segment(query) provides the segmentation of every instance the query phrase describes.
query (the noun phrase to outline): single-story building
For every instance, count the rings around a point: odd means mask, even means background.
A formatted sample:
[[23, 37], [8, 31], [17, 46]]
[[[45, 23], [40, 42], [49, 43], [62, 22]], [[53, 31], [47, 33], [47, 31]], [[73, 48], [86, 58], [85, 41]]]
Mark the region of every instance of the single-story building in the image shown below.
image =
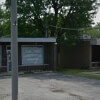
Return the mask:
[[65, 46], [62, 45], [58, 48], [60, 49], [58, 53], [58, 59], [57, 63], [58, 61], [57, 65], [58, 64], [57, 66], [64, 68], [84, 68], [82, 69], [87, 68], [100, 68], [100, 39], [84, 39], [82, 40], [81, 41], [81, 42], [75, 46]]
[[[68, 68], [100, 68], [100, 39], [87, 39], [81, 40], [81, 41], [78, 45], [74, 46], [66, 46], [60, 45], [62, 46], [58, 47], [59, 49], [57, 53], [56, 45], [57, 46], [56, 42], [56, 38], [18, 38], [18, 57], [19, 71], [25, 71], [42, 70], [56, 70], [56, 65], [57, 67]], [[10, 47], [11, 39], [9, 38], [0, 38], [0, 72], [10, 72], [11, 70], [11, 45]]]
[[[24, 71], [41, 70], [55, 70], [56, 62], [56, 56], [55, 58], [56, 52], [56, 38], [18, 38], [18, 57], [19, 71]], [[0, 72], [10, 72], [12, 68], [11, 67], [11, 45], [10, 47], [11, 42], [11, 38], [0, 38]]]

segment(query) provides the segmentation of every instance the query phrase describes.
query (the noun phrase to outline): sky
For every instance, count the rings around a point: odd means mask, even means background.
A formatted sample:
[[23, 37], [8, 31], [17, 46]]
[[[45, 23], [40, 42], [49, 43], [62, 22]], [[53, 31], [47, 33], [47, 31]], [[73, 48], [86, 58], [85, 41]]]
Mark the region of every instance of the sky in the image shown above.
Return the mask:
[[94, 20], [95, 23], [100, 22], [100, 7], [98, 7], [98, 11], [96, 15], [96, 18]]
[[[98, 11], [95, 18], [94, 19], [95, 24], [99, 22], [100, 22], [100, 6], [99, 4]], [[0, 0], [0, 4], [3, 2], [5, 2], [5, 0]]]
[[5, 0], [0, 0], [0, 4], [3, 2], [5, 2]]

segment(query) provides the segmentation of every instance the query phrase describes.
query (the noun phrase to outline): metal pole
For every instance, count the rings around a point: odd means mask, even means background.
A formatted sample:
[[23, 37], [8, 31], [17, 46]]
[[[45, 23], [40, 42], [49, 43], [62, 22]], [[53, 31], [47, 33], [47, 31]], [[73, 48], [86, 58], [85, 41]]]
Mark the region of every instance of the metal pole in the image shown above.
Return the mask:
[[17, 0], [11, 0], [11, 56], [12, 70], [12, 100], [18, 100], [18, 50], [17, 35]]
[[54, 43], [54, 72], [56, 72], [57, 59], [57, 43]]

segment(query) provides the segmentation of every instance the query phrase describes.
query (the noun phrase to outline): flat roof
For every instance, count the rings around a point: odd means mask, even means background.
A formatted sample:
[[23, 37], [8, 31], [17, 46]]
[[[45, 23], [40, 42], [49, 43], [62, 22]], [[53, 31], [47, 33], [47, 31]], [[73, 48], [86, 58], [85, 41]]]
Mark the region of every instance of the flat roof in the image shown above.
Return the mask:
[[[50, 38], [18, 38], [18, 40], [16, 41], [21, 42], [46, 42], [44, 43], [48, 42], [46, 43], [51, 42], [51, 43], [54, 42], [52, 43], [56, 42], [56, 38], [52, 37], [48, 37]], [[11, 38], [2, 38], [1, 36], [0, 41], [1, 42], [11, 42]]]
[[81, 39], [84, 41], [89, 41], [91, 45], [100, 45], [100, 38], [96, 38], [94, 39]]
[[[18, 42], [41, 42], [44, 43], [42, 42], [47, 43], [55, 43], [56, 42], [56, 38], [54, 37], [49, 37], [47, 38], [18, 38]], [[100, 38], [95, 38], [97, 39], [81, 39], [84, 41], [90, 41], [90, 44], [93, 45], [100, 45]], [[11, 38], [5, 38], [1, 37], [0, 40], [0, 42], [11, 42]]]
[[90, 45], [100, 45], [100, 38], [95, 38], [97, 39], [91, 39], [90, 43], [92, 44]]

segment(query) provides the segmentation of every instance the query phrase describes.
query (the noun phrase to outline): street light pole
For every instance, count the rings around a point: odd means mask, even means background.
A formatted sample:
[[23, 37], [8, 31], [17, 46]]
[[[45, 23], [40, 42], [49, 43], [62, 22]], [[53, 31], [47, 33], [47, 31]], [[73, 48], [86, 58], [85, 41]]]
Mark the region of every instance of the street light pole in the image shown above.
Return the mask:
[[18, 100], [18, 49], [17, 34], [17, 0], [11, 0], [11, 56], [12, 70], [12, 100]]

